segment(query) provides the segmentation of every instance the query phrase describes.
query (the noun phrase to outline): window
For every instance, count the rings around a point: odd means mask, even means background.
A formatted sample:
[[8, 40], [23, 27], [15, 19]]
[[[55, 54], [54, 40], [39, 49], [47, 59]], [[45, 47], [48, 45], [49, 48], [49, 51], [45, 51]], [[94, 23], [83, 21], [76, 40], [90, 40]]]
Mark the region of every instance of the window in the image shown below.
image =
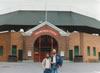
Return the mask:
[[17, 47], [18, 46], [14, 45], [12, 47], [12, 55], [16, 55], [17, 53]]
[[0, 56], [3, 56], [3, 46], [0, 46]]
[[32, 55], [32, 54], [31, 50], [28, 50], [28, 57], [31, 57]]
[[79, 46], [75, 46], [74, 49], [74, 54], [75, 56], [79, 56]]
[[88, 56], [90, 56], [90, 47], [88, 47], [87, 50]]
[[93, 56], [96, 56], [96, 49], [97, 48], [93, 47]]

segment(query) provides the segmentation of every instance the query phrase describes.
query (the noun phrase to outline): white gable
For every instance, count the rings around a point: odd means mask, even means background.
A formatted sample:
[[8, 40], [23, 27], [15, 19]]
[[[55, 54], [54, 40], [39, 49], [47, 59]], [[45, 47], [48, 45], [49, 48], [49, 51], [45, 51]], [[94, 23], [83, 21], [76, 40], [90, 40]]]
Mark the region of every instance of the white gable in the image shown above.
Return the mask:
[[31, 36], [34, 31], [40, 28], [45, 25], [47, 25], [59, 32], [60, 35], [63, 36], [68, 36], [69, 34], [70, 33], [66, 32], [52, 24], [46, 21], [42, 23], [33, 28], [29, 30], [24, 33], [24, 36]]

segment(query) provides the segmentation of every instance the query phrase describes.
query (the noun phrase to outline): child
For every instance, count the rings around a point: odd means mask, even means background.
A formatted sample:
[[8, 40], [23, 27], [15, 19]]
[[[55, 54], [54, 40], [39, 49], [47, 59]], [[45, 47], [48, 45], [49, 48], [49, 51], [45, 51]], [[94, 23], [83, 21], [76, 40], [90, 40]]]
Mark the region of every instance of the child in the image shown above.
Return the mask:
[[46, 58], [43, 59], [42, 64], [42, 65], [44, 69], [44, 73], [51, 73], [51, 58], [48, 52], [46, 55]]

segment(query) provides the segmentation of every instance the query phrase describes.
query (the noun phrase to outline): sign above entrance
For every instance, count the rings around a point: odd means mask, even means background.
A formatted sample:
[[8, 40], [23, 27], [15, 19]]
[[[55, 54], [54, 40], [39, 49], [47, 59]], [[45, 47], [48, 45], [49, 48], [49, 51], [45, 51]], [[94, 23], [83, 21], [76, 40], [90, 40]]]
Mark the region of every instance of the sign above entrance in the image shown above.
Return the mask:
[[47, 29], [42, 29], [44, 30], [40, 30], [34, 33], [34, 36], [36, 36], [43, 33], [47, 33], [52, 34], [57, 37], [58, 35], [59, 34], [55, 32], [55, 31]]

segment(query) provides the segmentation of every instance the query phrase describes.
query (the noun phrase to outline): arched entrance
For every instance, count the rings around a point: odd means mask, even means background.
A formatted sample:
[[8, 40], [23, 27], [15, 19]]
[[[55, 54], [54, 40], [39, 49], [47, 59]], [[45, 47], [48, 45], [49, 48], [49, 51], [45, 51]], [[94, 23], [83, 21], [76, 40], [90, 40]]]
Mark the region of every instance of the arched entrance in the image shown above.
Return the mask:
[[52, 49], [56, 49], [58, 52], [58, 44], [56, 40], [51, 36], [47, 35], [43, 35], [43, 36], [38, 37], [35, 42], [34, 45], [34, 60], [35, 62], [39, 62], [43, 60], [43, 58], [45, 58], [46, 53], [51, 53], [52, 51]]

